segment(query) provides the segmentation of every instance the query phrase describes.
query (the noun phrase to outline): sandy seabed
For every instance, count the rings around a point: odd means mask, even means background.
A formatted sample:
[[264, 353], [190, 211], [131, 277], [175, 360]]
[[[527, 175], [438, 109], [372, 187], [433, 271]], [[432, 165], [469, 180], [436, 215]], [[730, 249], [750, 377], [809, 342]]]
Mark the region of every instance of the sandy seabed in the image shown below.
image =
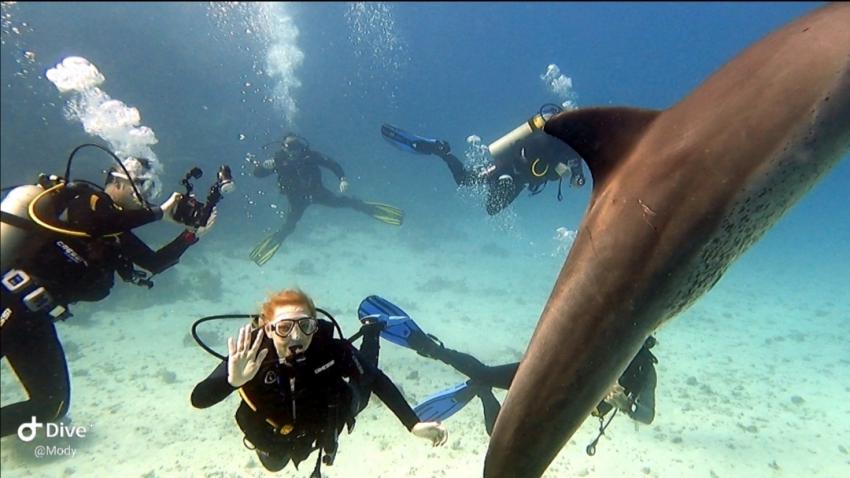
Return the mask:
[[[188, 333], [193, 320], [206, 315], [255, 311], [268, 292], [295, 284], [314, 296], [319, 306], [332, 312], [349, 335], [357, 331], [356, 307], [365, 296], [378, 293], [402, 307], [424, 328], [455, 349], [468, 351], [492, 365], [519, 359], [563, 261], [548, 237], [538, 241], [545, 247], [516, 248], [516, 236], [495, 234], [483, 224], [453, 225], [441, 232], [439, 241], [425, 240], [429, 228], [409, 222], [399, 230], [363, 221], [328, 226], [315, 214], [307, 216], [271, 263], [260, 269], [245, 258], [257, 233], [242, 241], [212, 235], [187, 253], [180, 265], [158, 277], [157, 286], [148, 291], [119, 284], [109, 300], [74, 307], [75, 318], [57, 325], [69, 359], [73, 388], [71, 412], [64, 422], [89, 428], [84, 439], [44, 438], [25, 444], [13, 436], [2, 440], [3, 477], [269, 477], [252, 451], [245, 448], [233, 417], [239, 399], [236, 394], [212, 408], [197, 411], [188, 401], [192, 388], [218, 364], [195, 344]], [[845, 286], [813, 269], [802, 273], [777, 267], [767, 251], [752, 250], [696, 305], [658, 331], [657, 415], [652, 425], [641, 425], [617, 416], [591, 458], [584, 448], [595, 437], [599, 421], [589, 418], [546, 472], [545, 477], [850, 477], [850, 347], [850, 301]], [[480, 404], [476, 400], [446, 422], [450, 435], [447, 445], [437, 449], [408, 433], [387, 408], [374, 396], [351, 435], [342, 434], [335, 465], [323, 467], [323, 477], [428, 478], [480, 476], [487, 444]], [[381, 368], [397, 383], [412, 404], [465, 378], [447, 367], [385, 341], [381, 353]], [[2, 400], [5, 405], [25, 397], [5, 359], [2, 366]], [[37, 445], [73, 448], [75, 456], [35, 458]], [[296, 470], [290, 465], [277, 476], [308, 477], [315, 462], [313, 455]], [[216, 324], [207, 336], [221, 339], [238, 328], [238, 322]]]

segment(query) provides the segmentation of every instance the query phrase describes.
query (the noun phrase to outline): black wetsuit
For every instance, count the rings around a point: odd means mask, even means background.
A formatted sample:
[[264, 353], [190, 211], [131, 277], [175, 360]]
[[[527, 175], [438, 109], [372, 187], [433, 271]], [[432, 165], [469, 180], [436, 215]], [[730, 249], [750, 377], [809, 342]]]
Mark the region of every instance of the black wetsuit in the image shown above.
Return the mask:
[[289, 209], [284, 223], [276, 233], [278, 240], [282, 240], [294, 231], [296, 225], [309, 205], [314, 203], [336, 208], [344, 207], [354, 209], [370, 215], [373, 211], [372, 206], [355, 197], [338, 195], [330, 191], [323, 185], [320, 167], [324, 167], [334, 173], [339, 180], [343, 179], [345, 175], [340, 164], [318, 152], [308, 149], [304, 151], [291, 154], [282, 149], [275, 153], [275, 166], [273, 170], [257, 165], [253, 172], [254, 176], [260, 178], [266, 177], [276, 172], [278, 177], [278, 183], [281, 193], [286, 196], [289, 204]]
[[74, 230], [88, 231], [92, 236], [121, 231], [116, 237], [75, 237], [48, 232], [32, 224], [34, 237], [17, 256], [11, 268], [23, 271], [32, 278], [32, 284], [14, 293], [0, 285], [4, 315], [0, 356], [6, 357], [28, 394], [30, 399], [2, 407], [2, 437], [15, 433], [19, 425], [34, 416], [41, 422], [55, 421], [64, 416], [69, 407], [70, 385], [66, 359], [54, 325], [54, 317], [49, 314], [53, 305], [32, 312], [20, 299], [38, 287], [44, 287], [53, 298], [52, 304], [68, 305], [80, 301], [92, 302], [107, 298], [113, 285], [116, 271], [126, 281], [137, 281], [141, 275], [134, 268], [134, 263], [155, 274], [177, 263], [181, 254], [198, 239], [188, 230], [159, 250], [155, 252], [128, 230], [161, 219], [162, 211], [158, 208], [147, 210], [122, 210], [103, 192], [85, 185], [67, 189], [63, 203], [67, 205], [67, 225]]
[[[346, 424], [351, 429], [356, 415], [365, 408], [373, 391], [410, 431], [419, 420], [416, 415], [392, 381], [377, 366], [379, 341], [378, 328], [364, 334], [360, 350], [356, 350], [348, 341], [334, 338], [332, 328], [328, 322], [320, 321], [321, 325], [307, 350], [295, 365], [280, 364], [272, 341], [265, 337], [263, 346], [271, 350], [254, 378], [241, 388], [252, 404], [247, 403], [244, 398], [236, 411], [235, 418], [247, 441], [252, 444], [265, 468], [271, 471], [282, 470], [291, 460], [297, 465], [317, 448], [332, 456], [336, 450], [336, 437]], [[209, 407], [223, 400], [235, 390], [227, 381], [227, 361], [225, 360], [204, 380], [197, 385], [191, 394], [191, 403], [198, 408]]]
[[[447, 165], [455, 181], [458, 186], [468, 186], [478, 184], [486, 184], [488, 191], [485, 205], [488, 215], [495, 215], [513, 202], [526, 185], [533, 195], [540, 193], [548, 181], [560, 181], [562, 177], [557, 174], [554, 166], [558, 161], [554, 161], [550, 164], [535, 163], [521, 156], [508, 161], [494, 162], [482, 171], [467, 169], [461, 161], [449, 151], [448, 143], [441, 143], [446, 146], [434, 153], [441, 157]], [[573, 161], [569, 166], [575, 179], [582, 176], [580, 163]], [[509, 176], [510, 180], [499, 179], [504, 176]]]
[[[418, 350], [422, 355], [439, 360], [451, 366], [464, 375], [470, 377], [469, 384], [478, 388], [475, 393], [481, 398], [484, 409], [485, 424], [488, 434], [492, 431], [500, 406], [492, 393], [491, 388], [509, 389], [520, 363], [512, 363], [496, 366], [487, 366], [471, 355], [446, 348], [434, 342], [422, 345]], [[657, 360], [645, 343], [618, 381], [632, 402], [632, 408], [626, 413], [633, 419], [648, 424], [653, 421], [655, 410], [655, 390], [657, 378], [654, 366]], [[613, 406], [602, 400], [597, 406], [594, 414], [605, 415]], [[654, 337], [651, 342], [654, 346]]]

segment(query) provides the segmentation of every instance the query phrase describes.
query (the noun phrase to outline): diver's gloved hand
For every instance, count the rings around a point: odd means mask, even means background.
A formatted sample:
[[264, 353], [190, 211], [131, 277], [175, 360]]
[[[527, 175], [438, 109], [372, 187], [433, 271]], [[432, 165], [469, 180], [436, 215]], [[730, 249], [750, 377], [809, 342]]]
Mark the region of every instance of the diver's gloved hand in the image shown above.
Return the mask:
[[419, 422], [412, 428], [411, 432], [418, 437], [430, 440], [435, 447], [440, 446], [446, 443], [448, 438], [448, 433], [445, 427], [439, 422]]
[[341, 177], [339, 183], [339, 190], [342, 194], [343, 193], [347, 192], [349, 188], [349, 183], [345, 177]]
[[214, 226], [217, 216], [217, 207], [214, 207], [212, 210], [207, 222], [206, 226], [202, 226], [197, 228], [192, 228], [191, 230], [197, 238], [200, 238], [207, 234], [212, 228]]
[[268, 353], [268, 349], [259, 350], [262, 340], [263, 334], [262, 330], [259, 331], [255, 340], [251, 344], [251, 324], [247, 324], [239, 330], [238, 338], [234, 341], [232, 337], [228, 338], [228, 370], [227, 379], [229, 384], [235, 388], [238, 388], [253, 379], [259, 370], [260, 366]]
[[160, 205], [163, 215], [163, 219], [175, 223], [179, 223], [174, 218], [174, 212], [176, 211], [177, 205], [182, 196], [183, 195], [174, 191], [169, 198]]
[[265, 159], [267, 160], [263, 161], [262, 166], [266, 169], [273, 170], [275, 167], [275, 160], [273, 159]]

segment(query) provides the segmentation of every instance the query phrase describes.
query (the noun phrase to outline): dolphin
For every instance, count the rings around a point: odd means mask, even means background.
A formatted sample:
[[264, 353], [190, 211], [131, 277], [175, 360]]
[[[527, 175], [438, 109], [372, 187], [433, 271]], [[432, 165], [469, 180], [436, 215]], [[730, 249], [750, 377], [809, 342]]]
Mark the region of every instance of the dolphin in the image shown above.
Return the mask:
[[544, 131], [569, 145], [585, 159], [594, 180], [591, 199], [572, 248], [562, 268], [513, 381], [493, 431], [484, 463], [484, 478], [533, 478], [541, 475], [637, 353], [645, 338], [663, 323], [683, 311], [717, 283], [725, 271], [846, 154], [850, 146], [850, 3], [837, 3], [824, 6], [784, 26], [743, 51], [670, 109], [660, 111], [619, 107], [583, 109], [560, 113], [545, 123]]

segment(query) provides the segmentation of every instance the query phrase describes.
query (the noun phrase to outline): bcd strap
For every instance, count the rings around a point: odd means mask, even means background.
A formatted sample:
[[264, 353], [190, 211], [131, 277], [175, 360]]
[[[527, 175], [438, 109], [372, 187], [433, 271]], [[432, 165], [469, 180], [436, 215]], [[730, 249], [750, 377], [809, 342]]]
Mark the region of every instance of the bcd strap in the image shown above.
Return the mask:
[[26, 218], [21, 217], [5, 211], [0, 211], [0, 219], [3, 222], [22, 229], [26, 229], [31, 231], [40, 230], [33, 222]]

